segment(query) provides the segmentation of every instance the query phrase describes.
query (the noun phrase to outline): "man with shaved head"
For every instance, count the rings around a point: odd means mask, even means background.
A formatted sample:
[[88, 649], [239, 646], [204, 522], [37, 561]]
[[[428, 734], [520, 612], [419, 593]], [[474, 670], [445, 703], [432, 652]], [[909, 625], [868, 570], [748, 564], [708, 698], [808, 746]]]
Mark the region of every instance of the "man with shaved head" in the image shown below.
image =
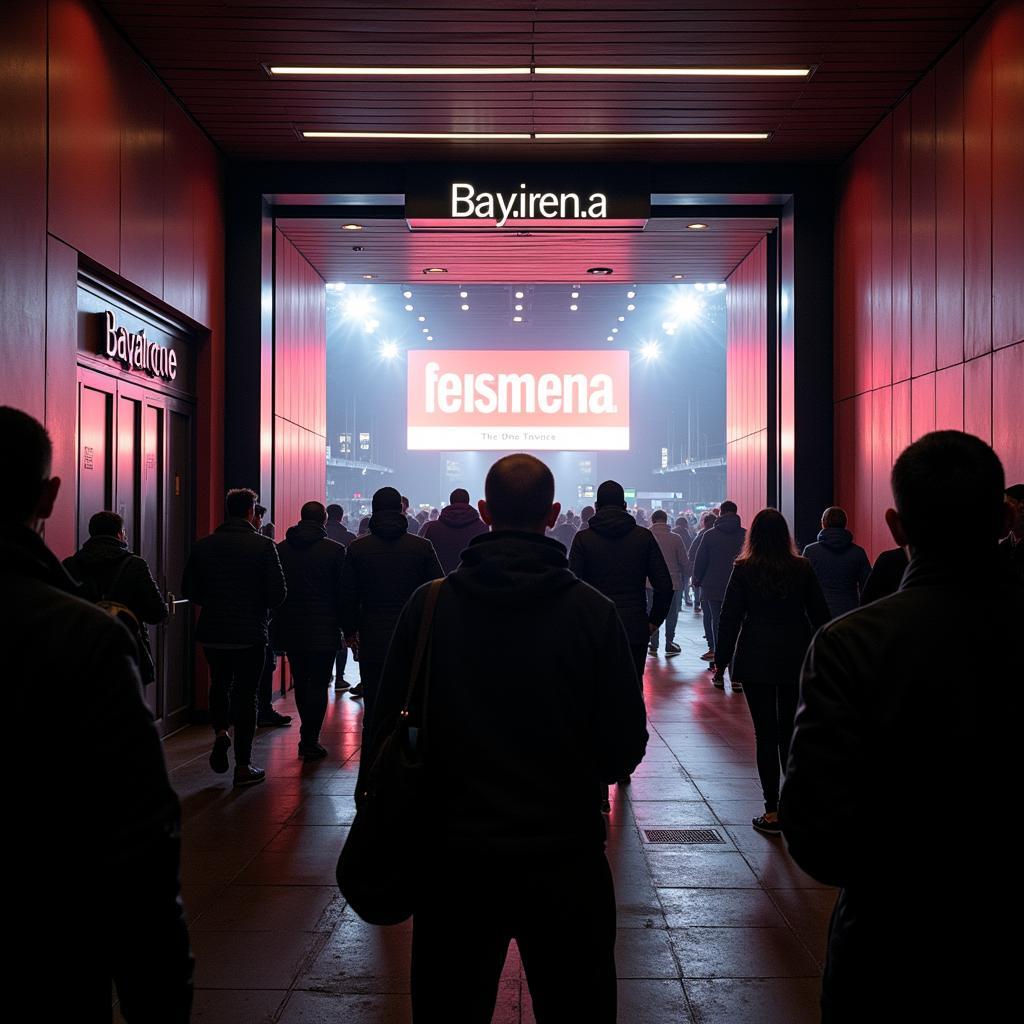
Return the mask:
[[[604, 847], [605, 829], [600, 807], [602, 788], [637, 767], [646, 746], [645, 710], [625, 631], [612, 603], [569, 571], [564, 545], [543, 535], [559, 516], [550, 469], [534, 457], [520, 453], [500, 459], [488, 472], [479, 514], [492, 531], [473, 538], [454, 571], [441, 586], [432, 623], [426, 720], [421, 724], [433, 831], [423, 846], [432, 852], [429, 863], [419, 865], [425, 884], [414, 913], [412, 995], [414, 1019], [491, 1020], [509, 940], [517, 941], [538, 1021], [586, 1020], [589, 1024], [611, 1024], [616, 1020], [615, 898]], [[365, 757], [371, 760], [394, 727], [404, 699], [428, 588], [420, 587], [403, 610], [388, 653]], [[537, 702], [521, 700], [523, 680], [529, 681]]]

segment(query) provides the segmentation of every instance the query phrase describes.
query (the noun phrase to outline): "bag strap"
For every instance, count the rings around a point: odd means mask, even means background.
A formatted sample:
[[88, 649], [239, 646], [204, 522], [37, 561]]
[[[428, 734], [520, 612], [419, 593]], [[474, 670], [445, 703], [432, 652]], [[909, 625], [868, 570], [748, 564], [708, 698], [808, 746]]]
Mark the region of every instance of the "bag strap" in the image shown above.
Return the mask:
[[444, 582], [444, 578], [432, 581], [427, 593], [422, 617], [420, 621], [412, 667], [406, 697], [399, 717], [404, 720], [408, 718], [410, 708], [420, 676], [431, 632], [432, 622], [439, 595], [440, 589]]
[[110, 595], [115, 591], [127, 567], [133, 556], [130, 552], [124, 556], [113, 577], [98, 600], [105, 601], [110, 601]]

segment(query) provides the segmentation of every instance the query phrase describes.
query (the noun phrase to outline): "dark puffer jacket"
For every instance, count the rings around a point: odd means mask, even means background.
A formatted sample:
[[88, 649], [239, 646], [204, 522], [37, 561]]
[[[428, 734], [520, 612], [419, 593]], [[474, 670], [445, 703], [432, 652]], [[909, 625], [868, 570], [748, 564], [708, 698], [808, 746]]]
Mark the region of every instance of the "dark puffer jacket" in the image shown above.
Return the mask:
[[103, 536], [89, 539], [76, 554], [64, 560], [64, 566], [71, 576], [84, 586], [80, 594], [93, 602], [106, 599], [125, 605], [132, 611], [140, 622], [154, 624], [163, 622], [168, 613], [167, 606], [145, 560], [131, 553], [126, 543], [114, 537]]
[[[442, 856], [449, 850], [548, 856], [561, 851], [600, 848], [606, 835], [600, 809], [600, 786], [633, 771], [643, 755], [647, 739], [644, 703], [623, 629], [611, 603], [568, 571], [563, 545], [537, 534], [505, 530], [476, 537], [463, 554], [460, 568], [442, 585], [435, 612], [425, 737], [430, 754], [431, 822], [438, 831], [429, 846]], [[404, 700], [427, 588], [421, 588], [408, 603], [395, 632], [373, 714], [367, 764], [393, 726]], [[527, 678], [543, 697], [543, 715], [517, 696]]]
[[818, 541], [807, 546], [802, 554], [811, 562], [820, 583], [833, 618], [852, 610], [858, 606], [860, 597], [871, 571], [871, 565], [863, 548], [853, 542], [852, 532], [844, 528], [830, 527], [821, 530], [818, 535]]
[[488, 527], [484, 524], [475, 508], [467, 503], [451, 503], [442, 510], [437, 520], [426, 523], [418, 535], [432, 544], [445, 574], [449, 574], [458, 568], [462, 551], [466, 549], [473, 538], [488, 531]]
[[315, 522], [302, 521], [288, 529], [285, 540], [276, 545], [287, 585], [287, 598], [275, 611], [271, 625], [271, 633], [275, 649], [287, 651], [337, 651], [342, 644], [341, 621], [341, 580], [346, 548], [328, 538], [326, 529]]
[[286, 584], [275, 545], [270, 539], [262, 536], [244, 518], [229, 518], [211, 534], [193, 545], [182, 579], [182, 595], [202, 607], [196, 635], [199, 642], [264, 645], [268, 642], [268, 609], [276, 608], [286, 597]]
[[370, 534], [358, 539], [349, 547], [342, 572], [342, 625], [346, 638], [358, 634], [360, 658], [373, 664], [383, 664], [395, 624], [407, 600], [420, 585], [445, 575], [430, 541], [407, 534], [407, 518], [397, 511], [377, 512], [370, 518]]
[[691, 560], [693, 581], [701, 587], [702, 597], [711, 600], [723, 601], [735, 560], [743, 547], [746, 531], [741, 525], [740, 517], [734, 513], [724, 513], [715, 520], [714, 526], [703, 533], [696, 547], [695, 557]]
[[[635, 519], [623, 509], [603, 506], [590, 520], [587, 529], [579, 531], [573, 539], [569, 555], [569, 568], [577, 577], [593, 586], [614, 603], [625, 628], [630, 644], [648, 643], [650, 637], [649, 624], [659, 627], [664, 621], [671, 601], [673, 588], [668, 568], [655, 538], [648, 529], [637, 526]], [[653, 586], [654, 596], [649, 617], [646, 608], [646, 590], [648, 578]]]

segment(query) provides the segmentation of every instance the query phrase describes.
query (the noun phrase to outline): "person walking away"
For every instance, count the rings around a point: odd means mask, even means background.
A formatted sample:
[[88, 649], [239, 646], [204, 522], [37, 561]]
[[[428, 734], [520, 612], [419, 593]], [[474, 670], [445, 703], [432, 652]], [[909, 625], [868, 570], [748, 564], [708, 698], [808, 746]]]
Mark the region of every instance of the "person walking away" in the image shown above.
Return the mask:
[[680, 515], [675, 520], [672, 530], [682, 540], [687, 552], [687, 571], [682, 581], [683, 600], [687, 607], [693, 607], [694, 602], [690, 590], [690, 570], [689, 551], [693, 542], [694, 536], [689, 523], [685, 516]]
[[328, 752], [318, 741], [326, 713], [331, 674], [341, 641], [341, 585], [345, 548], [329, 538], [326, 527], [327, 511], [319, 501], [309, 501], [302, 506], [299, 523], [289, 528], [285, 539], [276, 546], [286, 582], [287, 597], [275, 612], [272, 628], [274, 646], [286, 652], [294, 680], [295, 698], [300, 720], [299, 756], [308, 762], [326, 757]]
[[800, 667], [814, 632], [832, 617], [814, 572], [808, 561], [797, 555], [785, 518], [775, 509], [763, 509], [754, 517], [726, 589], [719, 625], [714, 686], [724, 687], [724, 671], [728, 666], [732, 690], [745, 693], [755, 733], [756, 758], [765, 811], [751, 821], [755, 830], [770, 835], [779, 835], [778, 809], [780, 773], [786, 767], [797, 704]]
[[350, 695], [365, 698], [364, 734], [373, 711], [373, 703], [392, 632], [406, 601], [419, 586], [445, 575], [433, 547], [428, 540], [408, 534], [409, 519], [402, 513], [402, 496], [392, 487], [383, 487], [374, 494], [368, 536], [356, 539], [348, 550], [342, 572], [342, 625], [346, 641], [356, 653], [360, 666], [360, 684], [350, 691]]
[[[346, 549], [357, 538], [344, 524], [345, 514], [341, 504], [329, 504], [327, 508], [327, 519], [326, 528], [328, 537]], [[350, 689], [350, 685], [344, 680], [344, 671], [346, 667], [348, 658], [348, 648], [342, 637], [336, 656], [334, 668], [335, 692], [343, 692]]]
[[461, 553], [474, 537], [487, 532], [488, 528], [481, 519], [476, 509], [471, 505], [468, 490], [457, 488], [451, 492], [449, 504], [441, 511], [437, 519], [427, 523], [419, 535], [432, 544], [445, 575], [449, 574], [459, 567]]
[[[569, 552], [569, 569], [580, 579], [594, 587], [612, 601], [623, 623], [633, 656], [635, 674], [641, 688], [650, 639], [665, 620], [672, 597], [672, 580], [657, 542], [649, 530], [638, 526], [635, 519], [627, 513], [623, 487], [615, 481], [606, 481], [599, 486], [596, 499], [597, 510], [586, 528], [576, 534]], [[649, 579], [654, 593], [649, 612], [647, 607], [646, 590]], [[606, 796], [602, 806], [606, 812], [610, 811], [610, 804]], [[628, 774], [617, 780], [622, 784], [629, 784]]]
[[1024, 484], [1015, 484], [1006, 489], [1005, 500], [1011, 511], [1012, 517], [1008, 533], [1000, 542], [1000, 552], [1011, 568], [1020, 578], [1024, 579]]
[[[43, 426], [21, 410], [0, 406], [0, 461], [4, 468], [4, 499], [0, 506], [0, 638], [6, 679], [17, 680], [30, 722], [45, 723], [45, 748], [71, 756], [44, 756], [39, 729], [12, 730], [7, 752], [14, 765], [31, 766], [10, 789], [7, 811], [17, 828], [17, 887], [27, 898], [15, 901], [11, 926], [19, 937], [11, 962], [14, 977], [43, 1009], [37, 1015], [51, 1021], [111, 1021], [112, 987], [121, 1018], [130, 1024], [188, 1024], [192, 1002], [193, 964], [180, 893], [180, 806], [169, 782], [160, 740], [142, 693], [135, 640], [115, 617], [76, 595], [79, 588], [39, 534], [55, 508], [62, 480], [51, 475], [52, 443]], [[83, 699], [76, 700], [73, 714], [55, 711], [55, 682], [67, 677], [70, 668]], [[58, 814], [52, 805], [75, 779], [88, 793], [61, 799]], [[40, 952], [54, 948], [57, 931], [68, 953], [55, 968], [54, 957]]]
[[[432, 854], [421, 870], [426, 883], [414, 913], [411, 979], [413, 1020], [419, 1024], [441, 1021], [490, 1022], [509, 941], [517, 941], [538, 1024], [613, 1024], [616, 1018], [615, 896], [604, 848], [605, 830], [597, 804], [600, 787], [635, 770], [647, 742], [644, 704], [626, 634], [613, 604], [569, 571], [563, 546], [543, 535], [558, 513], [551, 470], [532, 456], [519, 454], [500, 459], [489, 471], [479, 512], [492, 531], [476, 537], [463, 552], [460, 567], [442, 584], [433, 619], [424, 748], [434, 831], [424, 845]], [[405, 696], [428, 588], [420, 587], [403, 611], [388, 653], [366, 758], [371, 759], [395, 724]], [[527, 677], [545, 697], [544, 714], [513, 697]], [[452, 964], [459, 965], [459, 984], [450, 984]]]
[[[655, 538], [670, 574], [673, 588], [673, 593], [665, 622], [666, 656], [673, 656], [681, 653], [681, 648], [674, 641], [675, 633], [684, 589], [684, 582], [688, 574], [689, 566], [687, 551], [683, 541], [669, 529], [667, 513], [663, 510], [657, 510], [652, 513], [650, 531]], [[657, 629], [650, 637], [649, 653], [657, 654], [659, 646], [659, 633]], [[648, 586], [647, 591], [648, 610], [653, 602], [653, 590]]]
[[[1007, 940], [1007, 882], [1019, 869], [1016, 845], [943, 841], [951, 815], [992, 822], [1014, 802], [1019, 742], [1019, 683], [1024, 656], [1024, 585], [999, 556], [998, 541], [1008, 527], [1002, 464], [988, 444], [956, 430], [925, 434], [901, 453], [890, 474], [894, 505], [885, 516], [897, 545], [910, 549], [910, 563], [898, 592], [832, 621], [815, 635], [802, 670], [800, 701], [780, 805], [780, 821], [793, 859], [818, 882], [841, 888], [831, 919], [822, 991], [822, 1022], [999, 1020], [1016, 994], [1016, 949]], [[948, 508], [962, 510], [961, 529], [950, 530]], [[968, 613], [961, 598], [966, 588], [973, 598]]]
[[700, 585], [710, 657], [709, 670], [714, 671], [717, 663], [717, 642], [719, 621], [727, 585], [735, 560], [743, 546], [746, 532], [742, 526], [735, 502], [728, 500], [722, 502], [720, 515], [715, 519], [711, 528], [700, 538], [692, 571], [695, 585]]
[[210, 535], [194, 543], [183, 573], [182, 594], [201, 608], [196, 634], [210, 670], [209, 712], [215, 736], [209, 766], [221, 775], [229, 769], [228, 754], [232, 741], [229, 732], [231, 712], [234, 708], [234, 785], [238, 787], [264, 782], [265, 770], [250, 764], [257, 712], [257, 688], [264, 668], [268, 641], [268, 612], [282, 603], [286, 596], [285, 582], [275, 544], [254, 529], [256, 493], [246, 487], [229, 490], [226, 497], [226, 520]]
[[823, 513], [817, 541], [806, 546], [803, 553], [814, 568], [834, 618], [857, 607], [871, 569], [870, 562], [864, 549], [853, 542], [853, 535], [847, 528], [847, 515], [843, 509], [831, 506]]
[[[95, 603], [103, 601], [110, 606], [109, 610], [121, 605], [128, 613], [125, 624], [135, 639], [139, 649], [138, 666], [143, 686], [155, 681], [156, 671], [146, 624], [156, 625], [167, 620], [168, 608], [145, 559], [132, 553], [128, 547], [123, 518], [113, 511], [99, 511], [91, 517], [88, 524], [89, 538], [75, 554], [64, 560], [64, 569], [82, 585], [79, 595]], [[125, 616], [123, 611], [117, 617]]]

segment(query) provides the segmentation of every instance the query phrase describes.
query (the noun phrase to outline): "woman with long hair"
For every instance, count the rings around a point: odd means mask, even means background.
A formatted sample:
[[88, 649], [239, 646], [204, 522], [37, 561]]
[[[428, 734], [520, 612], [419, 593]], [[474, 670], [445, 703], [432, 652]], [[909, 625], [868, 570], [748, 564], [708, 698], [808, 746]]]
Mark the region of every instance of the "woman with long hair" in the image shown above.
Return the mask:
[[798, 699], [800, 666], [814, 632], [832, 617], [811, 564], [796, 553], [786, 520], [776, 509], [766, 508], [757, 513], [747, 532], [744, 548], [733, 566], [722, 609], [716, 656], [715, 687], [724, 688], [723, 670], [728, 666], [733, 690], [745, 692], [755, 731], [757, 768], [763, 792], [765, 812], [752, 820], [754, 829], [769, 835], [780, 835], [777, 812], [781, 771], [786, 765]]

